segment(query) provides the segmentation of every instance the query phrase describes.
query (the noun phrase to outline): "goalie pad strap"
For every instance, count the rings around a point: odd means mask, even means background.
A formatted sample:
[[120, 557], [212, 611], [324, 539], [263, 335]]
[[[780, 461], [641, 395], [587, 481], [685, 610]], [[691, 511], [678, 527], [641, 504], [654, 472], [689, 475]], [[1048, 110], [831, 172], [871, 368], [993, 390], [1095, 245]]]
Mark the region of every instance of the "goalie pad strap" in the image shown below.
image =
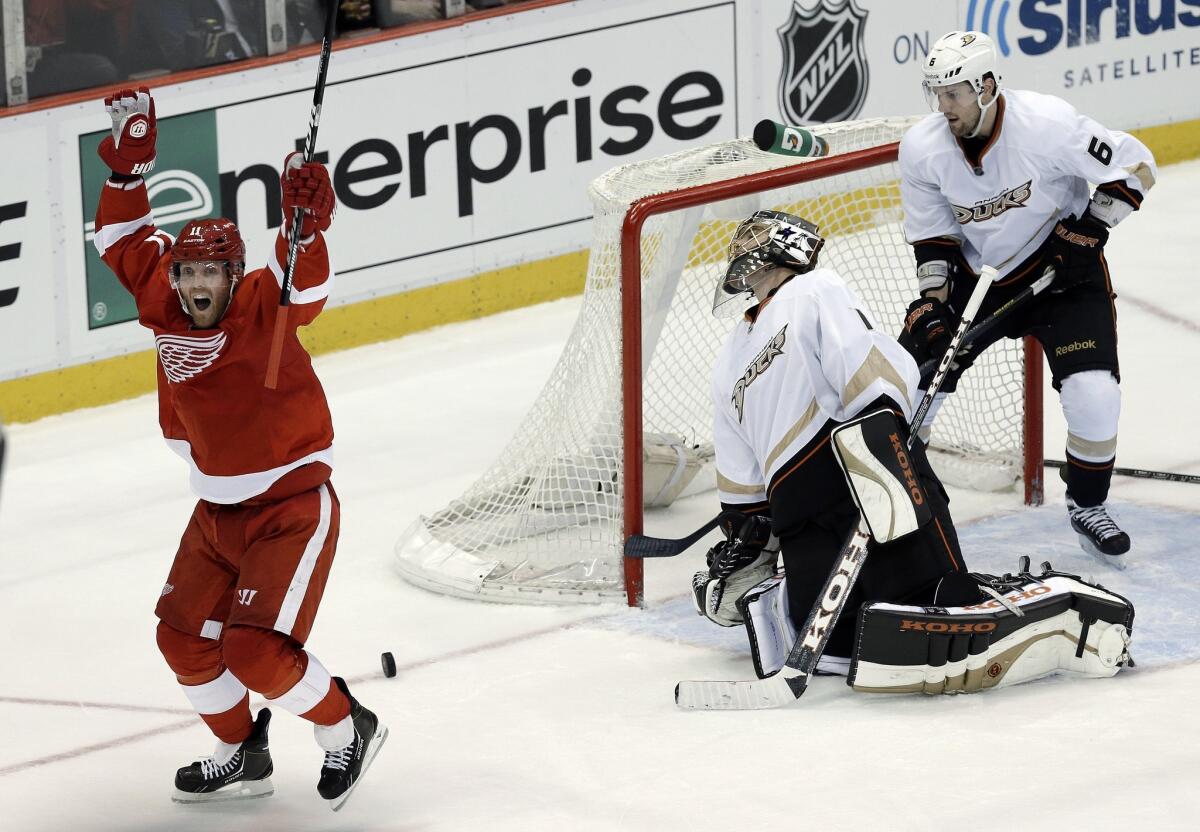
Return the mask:
[[1114, 676], [1129, 660], [1128, 648], [1133, 619], [1133, 606], [1122, 597], [1070, 575], [1048, 572], [1040, 579], [1026, 573], [1004, 587], [1004, 598], [1022, 614], [1018, 615], [995, 599], [969, 606], [942, 608], [877, 603], [865, 604], [860, 612], [856, 644], [848, 681], [857, 692], [928, 693], [970, 693], [1029, 681], [1056, 673], [1098, 678]]
[[879, 410], [841, 425], [831, 432], [834, 454], [845, 475], [853, 499], [865, 519], [872, 538], [879, 543], [886, 543], [913, 533], [928, 523], [932, 516], [925, 493], [918, 480], [914, 463], [907, 449], [905, 439], [906, 434], [893, 411]]

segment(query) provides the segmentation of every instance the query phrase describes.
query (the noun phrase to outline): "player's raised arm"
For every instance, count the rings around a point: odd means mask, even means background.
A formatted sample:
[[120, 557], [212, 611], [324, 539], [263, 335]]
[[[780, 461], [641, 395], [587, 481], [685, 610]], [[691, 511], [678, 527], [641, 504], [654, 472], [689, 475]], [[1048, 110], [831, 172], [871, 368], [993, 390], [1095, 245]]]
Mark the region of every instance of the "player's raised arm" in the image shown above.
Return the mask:
[[298, 326], [310, 323], [322, 310], [332, 288], [334, 278], [323, 234], [332, 224], [336, 206], [333, 188], [327, 169], [318, 162], [303, 162], [303, 154], [294, 151], [285, 158], [281, 179], [283, 223], [267, 265], [275, 278], [275, 295], [264, 291], [262, 303], [272, 305], [272, 317], [278, 309], [278, 292], [284, 282], [291, 232], [291, 222], [296, 208], [301, 209], [297, 260], [289, 301], [294, 308], [289, 317], [289, 325]]
[[126, 288], [137, 297], [140, 289], [153, 274], [160, 260], [170, 249], [173, 243], [171, 236], [155, 227], [143, 177], [153, 169], [156, 157], [156, 118], [154, 102], [147, 87], [136, 90], [122, 89], [105, 98], [105, 108], [112, 121], [112, 134], [101, 142], [97, 153], [112, 172], [101, 193], [96, 215], [94, 244], [98, 252]]

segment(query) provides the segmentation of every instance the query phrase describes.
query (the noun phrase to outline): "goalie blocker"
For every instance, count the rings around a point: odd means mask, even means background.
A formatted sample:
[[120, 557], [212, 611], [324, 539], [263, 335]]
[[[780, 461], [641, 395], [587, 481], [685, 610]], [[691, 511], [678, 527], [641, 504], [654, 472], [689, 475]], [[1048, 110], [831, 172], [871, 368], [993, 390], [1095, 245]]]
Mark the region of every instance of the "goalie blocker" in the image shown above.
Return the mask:
[[1134, 611], [1129, 600], [1077, 576], [1053, 571], [1046, 562], [1039, 577], [1024, 571], [1015, 576], [973, 575], [989, 599], [981, 603], [957, 607], [926, 607], [879, 603], [864, 604], [859, 613], [856, 645], [847, 682], [858, 692], [947, 694], [976, 692], [1022, 683], [1057, 673], [1088, 678], [1109, 678], [1132, 661], [1129, 652]]

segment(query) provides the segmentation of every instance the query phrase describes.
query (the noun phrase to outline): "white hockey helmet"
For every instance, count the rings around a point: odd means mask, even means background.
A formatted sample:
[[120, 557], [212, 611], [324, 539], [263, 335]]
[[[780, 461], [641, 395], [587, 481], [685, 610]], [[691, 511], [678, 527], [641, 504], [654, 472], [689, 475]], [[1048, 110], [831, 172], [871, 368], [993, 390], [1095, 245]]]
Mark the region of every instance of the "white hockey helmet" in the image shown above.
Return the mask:
[[[998, 52], [992, 39], [985, 33], [974, 31], [956, 31], [944, 35], [933, 44], [923, 64], [923, 89], [931, 110], [937, 111], [938, 102], [936, 89], [964, 82], [970, 83], [977, 96], [982, 95], [984, 78], [990, 76], [994, 79], [997, 97], [1002, 89], [1002, 78], [998, 68]], [[986, 110], [995, 100], [994, 96], [986, 105], [980, 100], [980, 108]]]
[[729, 246], [729, 264], [714, 293], [713, 312], [720, 315], [732, 307], [728, 302], [737, 298], [750, 301], [757, 281], [755, 277], [771, 266], [781, 266], [802, 275], [816, 267], [818, 254], [825, 241], [816, 225], [795, 215], [771, 210], [760, 210], [741, 222], [735, 231]]

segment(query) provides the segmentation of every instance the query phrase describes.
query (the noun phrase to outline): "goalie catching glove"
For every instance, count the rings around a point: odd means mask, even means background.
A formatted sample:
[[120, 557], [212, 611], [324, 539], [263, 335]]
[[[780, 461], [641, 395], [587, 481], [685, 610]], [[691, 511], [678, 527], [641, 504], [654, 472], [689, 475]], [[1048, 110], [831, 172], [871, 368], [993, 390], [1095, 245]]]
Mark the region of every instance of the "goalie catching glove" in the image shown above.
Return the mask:
[[154, 102], [147, 87], [141, 87], [137, 90], [127, 89], [119, 90], [104, 100], [106, 110], [112, 121], [112, 135], [103, 139], [98, 148], [98, 154], [107, 166], [116, 174], [126, 176], [146, 175], [153, 170], [156, 157], [156, 118]]
[[300, 241], [305, 244], [310, 241], [317, 230], [324, 232], [328, 230], [335, 214], [336, 204], [332, 182], [325, 166], [317, 162], [304, 162], [303, 153], [293, 151], [285, 159], [281, 178], [282, 202], [285, 227], [289, 233], [295, 209], [299, 208], [301, 212]]
[[743, 623], [743, 613], [738, 609], [737, 602], [752, 588], [775, 573], [779, 547], [778, 540], [772, 535], [770, 517], [743, 515], [741, 521], [733, 523], [726, 529], [727, 539], [713, 546], [707, 554], [708, 569], [695, 573], [692, 583], [693, 601], [697, 613], [724, 627], [731, 627]]

